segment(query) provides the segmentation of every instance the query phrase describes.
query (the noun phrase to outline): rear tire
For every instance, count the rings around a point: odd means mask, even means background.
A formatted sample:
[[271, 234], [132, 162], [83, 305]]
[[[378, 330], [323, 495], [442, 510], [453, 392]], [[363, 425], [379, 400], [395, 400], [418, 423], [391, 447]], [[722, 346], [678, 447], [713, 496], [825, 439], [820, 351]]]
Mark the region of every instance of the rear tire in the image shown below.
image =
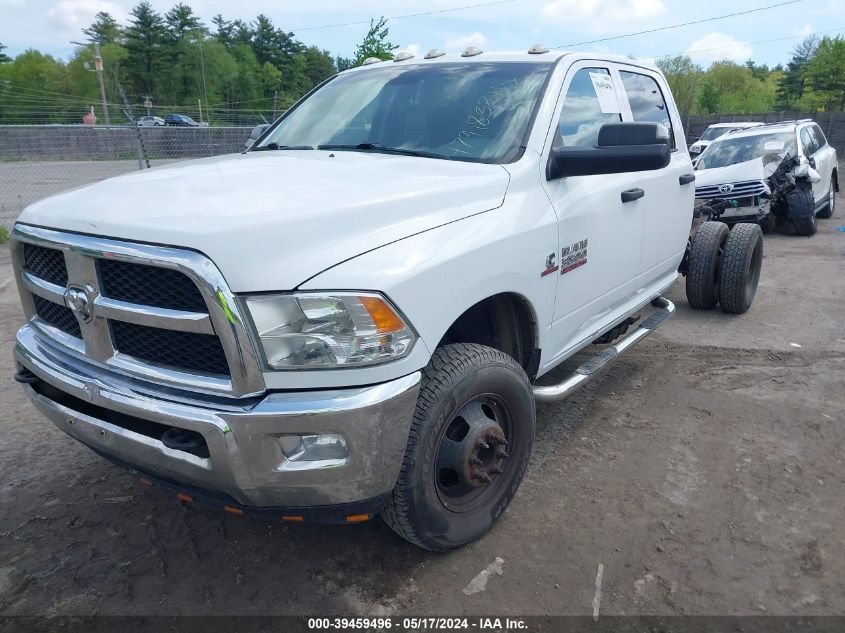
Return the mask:
[[761, 228], [755, 224], [738, 224], [731, 230], [724, 247], [720, 270], [719, 299], [723, 312], [741, 314], [749, 309], [755, 297], [759, 281], [763, 255], [763, 237]]
[[811, 236], [815, 234], [817, 230], [816, 219], [815, 215], [811, 215], [807, 217], [793, 218], [793, 221], [797, 235], [802, 236]]
[[701, 224], [691, 240], [686, 282], [686, 294], [690, 306], [697, 309], [712, 309], [717, 303], [719, 296], [719, 275], [720, 257], [730, 231], [725, 223], [713, 221], [708, 221]]
[[823, 219], [828, 219], [832, 217], [835, 209], [836, 191], [835, 179], [832, 177], [830, 182], [828, 196], [828, 204], [821, 210], [817, 213], [817, 217]]
[[534, 401], [530, 382], [523, 368], [511, 357], [497, 350], [477, 344], [455, 344], [439, 347], [423, 372], [422, 384], [399, 477], [389, 502], [382, 512], [382, 518], [398, 535], [415, 545], [431, 551], [443, 551], [461, 546], [485, 534], [511, 501], [523, 477], [530, 458], [535, 421]]

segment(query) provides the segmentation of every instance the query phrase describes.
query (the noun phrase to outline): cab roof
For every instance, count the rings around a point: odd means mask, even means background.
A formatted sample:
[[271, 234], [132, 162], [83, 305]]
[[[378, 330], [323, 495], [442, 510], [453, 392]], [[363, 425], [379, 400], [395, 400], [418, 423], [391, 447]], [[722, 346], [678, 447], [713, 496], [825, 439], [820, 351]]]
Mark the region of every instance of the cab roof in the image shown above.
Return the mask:
[[[644, 60], [632, 59], [627, 56], [594, 52], [577, 52], [553, 50], [537, 45], [530, 50], [540, 50], [544, 52], [514, 51], [482, 51], [471, 47], [462, 52], [444, 52], [434, 50], [416, 55], [412, 55], [406, 51], [397, 51], [393, 60], [371, 62], [343, 72], [357, 72], [372, 68], [382, 68], [392, 66], [455, 63], [523, 62], [549, 63], [557, 61], [564, 57], [570, 57], [572, 61], [583, 60], [593, 60], [632, 65], [651, 70], [658, 70], [654, 64]], [[435, 52], [437, 56], [430, 56]]]

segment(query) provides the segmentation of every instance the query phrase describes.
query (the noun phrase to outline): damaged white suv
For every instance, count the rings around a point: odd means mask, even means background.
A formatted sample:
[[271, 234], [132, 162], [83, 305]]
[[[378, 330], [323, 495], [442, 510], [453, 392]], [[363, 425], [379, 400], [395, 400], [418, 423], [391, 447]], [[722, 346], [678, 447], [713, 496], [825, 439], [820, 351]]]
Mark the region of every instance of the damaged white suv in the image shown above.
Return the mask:
[[837, 152], [827, 141], [819, 126], [810, 119], [772, 124], [728, 133], [708, 146], [696, 163], [696, 206], [697, 212], [730, 225], [742, 222], [756, 222], [768, 230], [785, 223], [792, 223], [798, 235], [813, 235], [816, 231], [816, 218], [830, 218], [834, 211], [838, 180]]

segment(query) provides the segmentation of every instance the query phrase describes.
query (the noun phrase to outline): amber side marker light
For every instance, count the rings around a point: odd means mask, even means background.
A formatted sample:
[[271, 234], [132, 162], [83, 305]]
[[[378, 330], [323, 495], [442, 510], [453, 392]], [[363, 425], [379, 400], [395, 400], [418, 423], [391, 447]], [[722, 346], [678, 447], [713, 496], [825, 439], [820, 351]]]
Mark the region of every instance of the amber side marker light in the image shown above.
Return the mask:
[[152, 487], [154, 485], [152, 481], [148, 479], [144, 478], [140, 478], [140, 480], [139, 480], [141, 484], [148, 487]]
[[281, 520], [287, 522], [303, 522], [305, 517], [301, 516], [283, 516], [282, 515]]
[[368, 514], [356, 514], [352, 515], [346, 515], [346, 523], [356, 523], [368, 521], [370, 517]]
[[181, 501], [186, 503], [194, 501], [193, 500], [193, 498], [189, 495], [185, 493], [179, 492], [177, 492], [176, 495], [177, 499]]
[[378, 329], [378, 333], [388, 333], [397, 332], [405, 329], [405, 324], [399, 317], [382, 299], [376, 297], [362, 296], [358, 299], [369, 314]]
[[224, 511], [231, 514], [235, 515], [240, 516], [244, 514], [243, 510], [228, 505], [224, 505]]

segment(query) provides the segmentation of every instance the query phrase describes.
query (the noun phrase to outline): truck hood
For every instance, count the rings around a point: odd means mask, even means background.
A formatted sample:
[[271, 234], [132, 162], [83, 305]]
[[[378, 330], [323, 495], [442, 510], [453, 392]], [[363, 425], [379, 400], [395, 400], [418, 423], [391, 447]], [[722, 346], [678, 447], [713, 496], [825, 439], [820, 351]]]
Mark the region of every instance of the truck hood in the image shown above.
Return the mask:
[[104, 180], [33, 204], [22, 213], [18, 221], [39, 226], [115, 238], [189, 248], [204, 253], [216, 263], [234, 292], [288, 290], [335, 264], [410, 235], [501, 206], [510, 179], [507, 171], [498, 165], [368, 153], [313, 151], [254, 152], [179, 163]]

